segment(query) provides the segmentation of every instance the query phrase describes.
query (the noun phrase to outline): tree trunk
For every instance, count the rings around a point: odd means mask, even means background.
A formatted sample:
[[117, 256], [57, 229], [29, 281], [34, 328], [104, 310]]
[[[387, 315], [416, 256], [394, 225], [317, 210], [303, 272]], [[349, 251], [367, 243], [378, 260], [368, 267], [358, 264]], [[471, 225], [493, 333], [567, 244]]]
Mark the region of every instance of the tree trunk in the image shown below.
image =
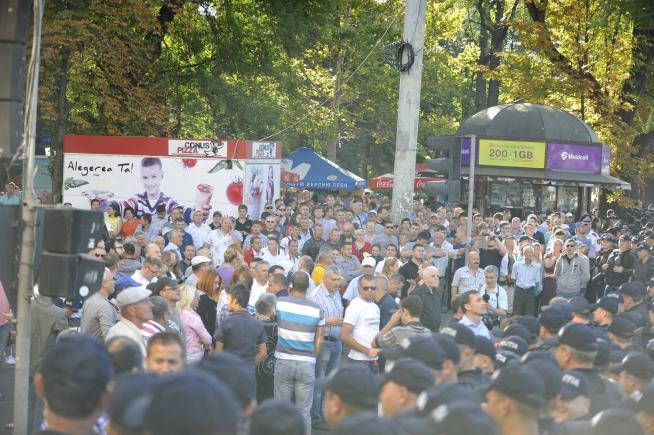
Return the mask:
[[63, 143], [64, 137], [68, 130], [68, 125], [69, 109], [67, 99], [67, 88], [69, 80], [69, 61], [68, 54], [64, 53], [62, 58], [60, 74], [58, 86], [58, 106], [57, 135], [54, 141], [51, 145], [51, 155], [50, 159], [51, 165], [51, 177], [54, 203], [59, 203], [62, 201], [63, 169], [64, 162]]
[[336, 68], [336, 74], [334, 87], [331, 104], [332, 120], [333, 124], [332, 129], [332, 136], [328, 144], [327, 153], [327, 158], [336, 163], [337, 151], [341, 131], [340, 114], [340, 105], [342, 100], [341, 89], [344, 79], [344, 70], [346, 50], [344, 40], [344, 35], [347, 30], [349, 23], [350, 6], [349, 1], [345, 1], [344, 15], [340, 25], [337, 49]]
[[486, 81], [483, 69], [488, 66], [489, 58], [488, 54], [489, 34], [486, 28], [482, 25], [480, 28], [479, 43], [479, 47], [480, 53], [478, 63], [479, 70], [475, 73], [475, 77], [476, 111], [482, 110], [488, 107], [487, 100], [487, 94]]

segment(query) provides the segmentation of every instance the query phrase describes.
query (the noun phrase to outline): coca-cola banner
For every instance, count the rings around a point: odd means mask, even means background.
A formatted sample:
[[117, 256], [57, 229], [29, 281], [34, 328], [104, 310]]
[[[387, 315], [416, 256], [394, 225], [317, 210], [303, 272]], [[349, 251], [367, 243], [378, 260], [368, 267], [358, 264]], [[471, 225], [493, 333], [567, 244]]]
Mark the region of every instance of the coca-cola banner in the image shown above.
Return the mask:
[[591, 173], [600, 174], [602, 165], [602, 145], [579, 145], [567, 144], [549, 143], [547, 146], [546, 168], [550, 170]]

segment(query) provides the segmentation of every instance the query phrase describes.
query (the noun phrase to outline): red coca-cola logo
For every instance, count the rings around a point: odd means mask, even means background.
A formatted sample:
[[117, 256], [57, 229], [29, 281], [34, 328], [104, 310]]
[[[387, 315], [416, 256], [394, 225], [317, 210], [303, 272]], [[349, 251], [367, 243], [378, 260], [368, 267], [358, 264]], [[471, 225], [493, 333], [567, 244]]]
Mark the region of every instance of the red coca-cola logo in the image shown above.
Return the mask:
[[375, 187], [380, 189], [391, 188], [393, 187], [393, 179], [383, 178], [375, 180]]
[[282, 170], [280, 175], [281, 181], [288, 183], [298, 183], [300, 180], [300, 176], [299, 174], [283, 170]]

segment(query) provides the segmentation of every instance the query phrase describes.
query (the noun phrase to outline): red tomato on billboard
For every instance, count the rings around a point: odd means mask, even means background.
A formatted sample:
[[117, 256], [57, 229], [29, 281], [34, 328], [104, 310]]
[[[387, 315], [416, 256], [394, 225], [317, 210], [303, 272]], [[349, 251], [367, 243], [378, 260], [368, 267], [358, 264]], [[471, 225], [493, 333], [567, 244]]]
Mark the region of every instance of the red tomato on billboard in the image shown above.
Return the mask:
[[226, 194], [227, 198], [232, 205], [239, 205], [243, 203], [243, 185], [240, 179], [230, 183], [227, 187]]

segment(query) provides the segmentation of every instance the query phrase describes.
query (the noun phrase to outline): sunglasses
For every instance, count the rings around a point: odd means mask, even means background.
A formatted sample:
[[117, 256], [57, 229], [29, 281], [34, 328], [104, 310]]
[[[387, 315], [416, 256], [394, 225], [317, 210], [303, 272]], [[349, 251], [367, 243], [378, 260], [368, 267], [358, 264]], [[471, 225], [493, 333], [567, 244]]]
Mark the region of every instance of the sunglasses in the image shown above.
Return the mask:
[[385, 228], [389, 229], [393, 229], [395, 227], [393, 226], [386, 226]]
[[575, 248], [575, 245], [566, 245], [566, 248]]
[[362, 286], [362, 289], [368, 291], [372, 291], [376, 290], [377, 287], [375, 286]]

